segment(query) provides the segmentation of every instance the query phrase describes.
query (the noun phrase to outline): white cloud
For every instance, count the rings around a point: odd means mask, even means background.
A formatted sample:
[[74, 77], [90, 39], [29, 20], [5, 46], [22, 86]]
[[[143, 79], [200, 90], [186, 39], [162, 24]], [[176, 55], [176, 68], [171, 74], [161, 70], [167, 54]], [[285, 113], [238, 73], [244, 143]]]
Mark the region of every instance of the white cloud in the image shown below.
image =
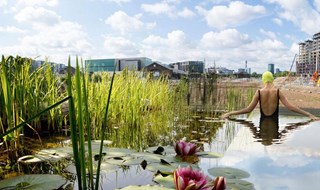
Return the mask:
[[[314, 26], [319, 26], [320, 24], [320, 15], [318, 11], [312, 8], [312, 7], [309, 3], [309, 1], [301, 0], [267, 0], [267, 2], [272, 3], [278, 4], [283, 10], [283, 11], [279, 13], [279, 17], [283, 19], [287, 20], [291, 22], [295, 25], [300, 28], [300, 30], [310, 35], [319, 32], [319, 28]], [[317, 8], [319, 8], [319, 1], [315, 2]]]
[[168, 1], [163, 1], [158, 3], [150, 4], [143, 4], [141, 5], [141, 9], [150, 14], [155, 15], [161, 15], [161, 14], [169, 16], [171, 18], [183, 17], [184, 18], [190, 18], [196, 15], [195, 14], [192, 10], [188, 9], [190, 8], [185, 7], [179, 11], [175, 5], [180, 3], [180, 1], [170, 1], [166, 0]]
[[0, 34], [1, 32], [8, 33], [24, 33], [25, 31], [21, 29], [14, 26], [8, 26], [6, 27], [0, 27]]
[[92, 49], [91, 45], [87, 39], [87, 34], [83, 30], [82, 26], [76, 23], [66, 21], [62, 21], [52, 26], [44, 26], [39, 30], [35, 30], [36, 32], [32, 35], [25, 36], [18, 40], [22, 43], [11, 46], [4, 47], [0, 47], [4, 49], [4, 54], [10, 54], [14, 55], [18, 54], [24, 56], [32, 57], [36, 57], [40, 56], [43, 60], [46, 57], [57, 62], [61, 62], [65, 63], [69, 55], [73, 56], [76, 55], [82, 56], [88, 54]]
[[273, 21], [273, 22], [279, 26], [282, 26], [283, 25], [282, 20], [278, 18], [274, 18]]
[[58, 5], [59, 0], [18, 0], [17, 5], [28, 6], [54, 6]]
[[190, 18], [195, 16], [195, 13], [186, 7], [182, 10], [183, 11], [178, 12], [178, 16], [186, 18]]
[[249, 43], [250, 41], [247, 34], [242, 34], [235, 29], [227, 29], [216, 33], [211, 31], [211, 32], [206, 33], [202, 36], [201, 43], [204, 47], [209, 48], [218, 48], [216, 49], [225, 48], [233, 48], [238, 47], [245, 44]]
[[141, 7], [144, 11], [149, 13], [157, 15], [162, 14], [171, 14], [172, 10], [173, 12], [174, 7], [169, 5], [168, 3], [162, 2], [161, 3], [149, 4], [142, 4]]
[[109, 25], [114, 29], [118, 30], [123, 34], [124, 34], [131, 31], [138, 30], [144, 25], [143, 22], [138, 18], [142, 15], [136, 15], [135, 17], [131, 17], [124, 12], [122, 11], [118, 11], [116, 12], [105, 20], [105, 23]]
[[118, 57], [126, 57], [137, 56], [139, 55], [139, 51], [136, 44], [133, 42], [123, 37], [119, 37], [105, 36], [104, 46], [105, 48], [105, 52], [115, 56]]
[[274, 39], [278, 38], [277, 37], [276, 34], [270, 31], [266, 31], [263, 29], [258, 30], [261, 32], [259, 33], [261, 33], [269, 38]]
[[230, 2], [229, 6], [216, 6], [212, 7], [212, 9], [208, 11], [201, 7], [196, 7], [199, 13], [204, 15], [208, 25], [211, 27], [215, 28], [222, 29], [232, 26], [237, 26], [257, 18], [263, 15], [266, 11], [264, 7], [259, 5], [253, 6], [242, 3], [244, 2], [238, 1], [234, 1]]
[[35, 8], [33, 7], [26, 7], [16, 14], [14, 17], [18, 22], [23, 23], [41, 24], [50, 25], [57, 24], [59, 21], [61, 17], [57, 15], [54, 11], [49, 10], [42, 7]]
[[7, 5], [7, 1], [5, 0], [0, 0], [0, 7], [3, 7]]
[[314, 0], [314, 3], [316, 8], [319, 13], [320, 11], [320, 0]]
[[156, 27], [157, 25], [157, 23], [155, 22], [149, 22], [151, 23], [146, 23], [146, 28], [148, 29], [152, 29]]
[[128, 3], [132, 1], [130, 0], [108, 0], [109, 2], [113, 2], [119, 5], [122, 5], [124, 3]]

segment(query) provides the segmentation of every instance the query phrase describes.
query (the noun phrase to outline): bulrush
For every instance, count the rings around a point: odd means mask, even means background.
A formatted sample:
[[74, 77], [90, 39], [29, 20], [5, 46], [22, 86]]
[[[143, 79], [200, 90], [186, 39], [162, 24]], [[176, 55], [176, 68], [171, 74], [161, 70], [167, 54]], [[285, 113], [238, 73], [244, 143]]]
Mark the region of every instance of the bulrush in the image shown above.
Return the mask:
[[178, 154], [176, 155], [185, 156], [189, 156], [193, 155], [201, 149], [196, 147], [198, 146], [194, 145], [196, 144], [186, 142], [181, 140], [177, 142], [176, 142], [174, 146], [175, 152]]
[[180, 167], [176, 170], [174, 172], [174, 181], [176, 189], [177, 190], [208, 190], [212, 189], [208, 183], [208, 179], [206, 175], [204, 175], [201, 171], [197, 170], [191, 170], [193, 169], [189, 166], [185, 168], [180, 168]]

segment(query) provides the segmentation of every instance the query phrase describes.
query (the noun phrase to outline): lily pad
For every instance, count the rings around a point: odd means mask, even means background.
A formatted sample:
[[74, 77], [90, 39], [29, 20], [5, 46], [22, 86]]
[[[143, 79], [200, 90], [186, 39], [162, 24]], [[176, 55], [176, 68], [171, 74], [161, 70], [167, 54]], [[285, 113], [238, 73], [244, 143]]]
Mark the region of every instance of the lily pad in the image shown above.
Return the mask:
[[247, 181], [240, 179], [227, 179], [226, 181], [228, 189], [229, 188], [235, 189], [248, 190], [252, 190], [254, 189], [254, 185], [251, 183]]
[[[173, 146], [163, 146], [165, 147], [161, 147], [164, 149], [162, 154], [165, 155], [171, 154], [175, 154], [175, 151]], [[157, 152], [161, 146], [155, 146], [153, 147], [149, 147], [147, 150], [146, 148], [146, 152], [153, 153]]]
[[214, 176], [223, 176], [228, 179], [238, 179], [247, 178], [251, 175], [249, 173], [243, 170], [237, 169], [238, 168], [224, 167], [217, 167], [209, 169], [208, 168], [208, 173]]
[[161, 185], [168, 188], [172, 188], [174, 189], [175, 187], [173, 175], [169, 175], [165, 177], [162, 176], [162, 175], [158, 175], [154, 177], [153, 181], [154, 181], [160, 185]]
[[156, 162], [160, 162], [160, 158], [161, 159], [164, 157], [161, 155], [148, 153], [146, 152], [139, 152], [137, 153], [133, 153], [129, 155], [139, 158], [142, 158], [148, 162], [152, 163]]
[[106, 148], [105, 150], [107, 154], [108, 155], [119, 156], [119, 157], [123, 156], [127, 156], [128, 155], [136, 152], [137, 151], [133, 150], [122, 148]]
[[141, 164], [144, 160], [143, 158], [134, 158], [136, 159], [125, 160], [122, 165], [130, 166], [131, 165], [137, 165]]
[[167, 164], [156, 163], [152, 163], [147, 165], [146, 169], [152, 171], [152, 172], [156, 172], [159, 171], [160, 173], [167, 174], [172, 174], [177, 167]]
[[0, 189], [10, 189], [8, 188], [17, 189], [35, 190], [52, 189], [57, 189], [67, 183], [66, 179], [59, 175], [43, 174], [34, 174], [32, 175], [24, 175], [15, 177], [8, 179], [2, 180], [0, 184]]
[[197, 152], [196, 155], [204, 158], [219, 158], [223, 157], [223, 155], [215, 152], [207, 152], [203, 151], [205, 152]]

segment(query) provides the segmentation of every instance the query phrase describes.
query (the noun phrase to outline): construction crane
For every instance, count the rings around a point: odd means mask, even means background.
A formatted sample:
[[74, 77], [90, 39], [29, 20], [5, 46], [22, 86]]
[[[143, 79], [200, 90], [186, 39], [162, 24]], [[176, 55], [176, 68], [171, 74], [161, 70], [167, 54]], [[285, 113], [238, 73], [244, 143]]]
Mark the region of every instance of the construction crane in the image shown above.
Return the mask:
[[296, 53], [293, 60], [289, 71], [287, 77], [288, 79], [290, 77], [292, 68], [296, 58], [297, 54]]

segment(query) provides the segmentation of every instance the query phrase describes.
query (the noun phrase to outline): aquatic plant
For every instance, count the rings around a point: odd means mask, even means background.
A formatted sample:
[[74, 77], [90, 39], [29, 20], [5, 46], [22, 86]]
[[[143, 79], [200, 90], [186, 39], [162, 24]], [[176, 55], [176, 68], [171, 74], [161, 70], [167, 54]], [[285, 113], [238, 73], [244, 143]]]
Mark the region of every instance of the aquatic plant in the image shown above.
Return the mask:
[[178, 141], [177, 141], [174, 146], [174, 149], [177, 155], [182, 156], [188, 156], [195, 155], [196, 152], [199, 152], [200, 148], [195, 145], [194, 143], [186, 142], [182, 140]]
[[189, 166], [185, 168], [183, 168], [179, 167], [178, 169], [174, 171], [174, 181], [176, 189], [177, 190], [209, 190], [212, 188], [208, 182], [208, 177], [200, 171], [198, 170], [194, 170]]
[[218, 176], [213, 182], [213, 186], [212, 190], [222, 190], [226, 189], [226, 181], [224, 177], [222, 177]]

